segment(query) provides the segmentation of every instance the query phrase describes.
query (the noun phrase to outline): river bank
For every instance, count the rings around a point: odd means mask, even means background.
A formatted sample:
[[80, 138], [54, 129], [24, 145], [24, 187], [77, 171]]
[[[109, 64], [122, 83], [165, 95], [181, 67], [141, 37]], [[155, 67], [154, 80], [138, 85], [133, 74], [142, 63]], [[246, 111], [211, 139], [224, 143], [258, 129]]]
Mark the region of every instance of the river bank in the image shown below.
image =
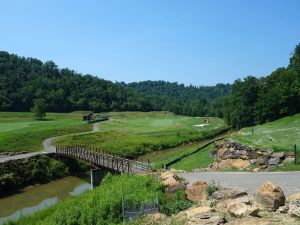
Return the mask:
[[68, 158], [59, 158], [54, 155], [38, 155], [30, 158], [11, 161], [6, 162], [0, 164], [0, 198], [10, 195], [21, 189], [31, 185], [42, 184], [71, 175], [81, 173], [89, 170], [90, 166], [76, 160]]

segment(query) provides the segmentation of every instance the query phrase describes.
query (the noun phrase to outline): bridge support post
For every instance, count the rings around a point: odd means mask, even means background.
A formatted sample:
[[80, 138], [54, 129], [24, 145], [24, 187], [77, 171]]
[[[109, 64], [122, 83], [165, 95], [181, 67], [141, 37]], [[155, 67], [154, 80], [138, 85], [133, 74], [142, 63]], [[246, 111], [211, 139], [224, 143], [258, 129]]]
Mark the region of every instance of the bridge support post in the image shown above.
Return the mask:
[[102, 173], [101, 169], [97, 168], [98, 169], [92, 169], [91, 172], [91, 190], [92, 190], [96, 187], [100, 185], [101, 179], [101, 173]]

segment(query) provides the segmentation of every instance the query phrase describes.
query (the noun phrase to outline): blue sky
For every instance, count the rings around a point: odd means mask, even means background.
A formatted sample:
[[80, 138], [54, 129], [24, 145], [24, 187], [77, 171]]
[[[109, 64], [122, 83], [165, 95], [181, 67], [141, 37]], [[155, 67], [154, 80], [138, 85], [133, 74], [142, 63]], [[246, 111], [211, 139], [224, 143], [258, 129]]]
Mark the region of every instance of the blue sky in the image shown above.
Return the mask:
[[68, 0], [34, 1], [0, 0], [0, 49], [23, 56], [37, 58], [43, 60], [52, 60], [60, 67], [67, 67], [81, 73], [96, 75], [107, 80], [128, 82], [146, 80], [161, 80], [174, 81], [188, 85], [213, 85], [221, 82], [226, 83], [250, 75], [260, 76], [267, 75], [277, 68], [287, 66], [291, 54], [294, 48], [300, 41], [300, 0], [209, 0], [130, 0], [82, 1]]

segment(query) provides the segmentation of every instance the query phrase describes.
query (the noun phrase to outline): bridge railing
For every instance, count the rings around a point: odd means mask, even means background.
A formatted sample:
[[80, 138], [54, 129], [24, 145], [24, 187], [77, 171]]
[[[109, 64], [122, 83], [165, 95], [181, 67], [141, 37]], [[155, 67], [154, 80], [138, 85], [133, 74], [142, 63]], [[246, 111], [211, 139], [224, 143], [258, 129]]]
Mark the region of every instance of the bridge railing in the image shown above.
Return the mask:
[[62, 155], [86, 161], [94, 165], [108, 168], [119, 172], [136, 173], [147, 173], [151, 172], [151, 165], [147, 163], [138, 162], [138, 161], [131, 160], [107, 153], [97, 148], [85, 145], [61, 145], [56, 147], [56, 154]]

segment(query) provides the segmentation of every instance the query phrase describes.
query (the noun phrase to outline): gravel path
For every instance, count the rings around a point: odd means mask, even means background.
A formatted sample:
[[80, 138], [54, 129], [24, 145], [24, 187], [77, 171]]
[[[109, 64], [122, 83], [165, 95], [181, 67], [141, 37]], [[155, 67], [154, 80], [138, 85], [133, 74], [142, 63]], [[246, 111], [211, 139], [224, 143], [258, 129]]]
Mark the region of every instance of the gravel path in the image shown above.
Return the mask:
[[209, 182], [214, 181], [221, 186], [231, 188], [240, 188], [254, 194], [265, 181], [270, 181], [280, 186], [283, 190], [286, 196], [287, 196], [296, 192], [300, 192], [300, 171], [294, 171], [292, 172], [261, 172], [257, 173], [245, 172], [198, 172], [180, 173], [176, 173], [181, 177], [185, 178], [190, 184], [196, 181], [201, 180]]
[[[53, 153], [55, 152], [55, 145], [54, 147], [52, 143], [56, 138], [60, 137], [58, 136], [56, 137], [52, 137], [48, 138], [43, 141], [43, 150], [41, 151], [29, 153], [16, 155], [12, 156], [5, 156], [1, 155], [0, 158], [0, 163], [6, 162], [11, 160], [15, 160], [27, 158], [32, 157], [37, 155]], [[93, 128], [91, 132], [99, 132], [99, 122], [93, 124]], [[87, 133], [85, 132], [84, 132], [82, 133]], [[79, 132], [78, 134], [80, 134]]]

